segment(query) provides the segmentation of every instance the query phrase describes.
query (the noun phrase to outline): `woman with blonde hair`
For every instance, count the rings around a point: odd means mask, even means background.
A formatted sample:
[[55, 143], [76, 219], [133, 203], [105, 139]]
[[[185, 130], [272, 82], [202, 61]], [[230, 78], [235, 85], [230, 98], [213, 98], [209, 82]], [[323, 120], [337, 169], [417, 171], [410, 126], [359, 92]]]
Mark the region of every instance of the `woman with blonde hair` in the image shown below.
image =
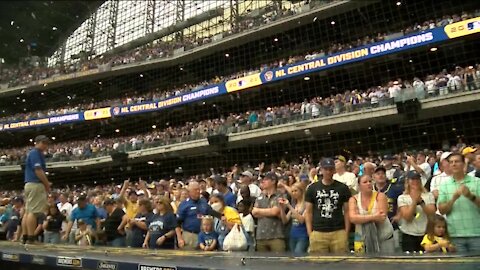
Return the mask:
[[[292, 220], [292, 224], [290, 232], [289, 243], [290, 250], [296, 255], [301, 255], [306, 253], [308, 249], [309, 243], [309, 239], [305, 222], [305, 202], [304, 198], [305, 194], [305, 190], [304, 186], [300, 183], [296, 183], [291, 186], [289, 194], [290, 192], [292, 199], [293, 206], [287, 199], [281, 198], [279, 199], [279, 203], [282, 208], [282, 211], [280, 211], [282, 222], [285, 224]], [[285, 212], [285, 208], [288, 208], [288, 213]]]
[[358, 178], [358, 194], [349, 198], [349, 205], [348, 209], [350, 222], [355, 223], [355, 231], [354, 248], [356, 252], [363, 253], [365, 252], [370, 253], [384, 252], [385, 253], [393, 253], [395, 248], [395, 244], [393, 236], [393, 227], [390, 222], [387, 215], [388, 211], [388, 201], [386, 195], [381, 192], [373, 191], [372, 178], [368, 175], [364, 175]]
[[429, 217], [433, 216], [436, 210], [434, 197], [432, 193], [426, 191], [421, 182], [421, 175], [415, 171], [411, 171], [407, 173], [404, 193], [398, 197], [398, 210], [400, 213], [401, 218], [400, 223], [400, 229], [402, 233], [402, 250], [405, 252], [422, 251], [423, 249], [421, 243], [426, 230]]
[[168, 198], [164, 196], [160, 196], [159, 198], [154, 201], [156, 210], [157, 213], [149, 220], [147, 220], [147, 224], [148, 230], [143, 244], [143, 248], [158, 249], [174, 249], [175, 243], [175, 228], [177, 224], [176, 218], [172, 207]]

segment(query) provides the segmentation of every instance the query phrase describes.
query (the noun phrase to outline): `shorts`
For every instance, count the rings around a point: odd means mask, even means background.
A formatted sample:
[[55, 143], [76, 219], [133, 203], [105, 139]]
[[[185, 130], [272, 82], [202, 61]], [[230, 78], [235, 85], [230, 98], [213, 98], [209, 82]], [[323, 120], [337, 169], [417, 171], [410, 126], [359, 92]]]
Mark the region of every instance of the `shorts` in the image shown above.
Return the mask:
[[310, 242], [309, 253], [314, 254], [326, 254], [330, 253], [337, 254], [342, 254], [347, 252], [348, 244], [348, 239], [347, 232], [344, 229], [331, 232], [325, 232], [313, 231], [310, 236]]
[[48, 206], [47, 196], [45, 188], [42, 183], [34, 183], [30, 182], [25, 184], [24, 192], [25, 194], [25, 212], [27, 213], [36, 214], [43, 213], [47, 210]]

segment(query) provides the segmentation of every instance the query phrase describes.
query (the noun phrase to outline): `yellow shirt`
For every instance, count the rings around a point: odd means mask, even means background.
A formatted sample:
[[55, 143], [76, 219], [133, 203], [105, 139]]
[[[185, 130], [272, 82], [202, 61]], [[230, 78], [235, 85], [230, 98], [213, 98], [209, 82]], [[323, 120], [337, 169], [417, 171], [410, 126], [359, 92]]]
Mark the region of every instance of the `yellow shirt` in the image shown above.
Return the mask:
[[236, 209], [232, 208], [233, 207], [226, 206], [224, 209], [223, 214], [228, 222], [237, 224], [241, 225], [242, 224], [240, 216]]
[[138, 206], [138, 202], [136, 203], [132, 203], [130, 200], [126, 199], [125, 200], [125, 205], [126, 213], [127, 217], [131, 219], [135, 218], [136, 214], [137, 214]]
[[[427, 234], [426, 235], [425, 234], [421, 243], [421, 246], [437, 244], [440, 241], [444, 241], [447, 240], [441, 237], [434, 236], [434, 240], [432, 242], [429, 238]], [[448, 252], [446, 248], [444, 247], [441, 248], [443, 253], [447, 253]]]

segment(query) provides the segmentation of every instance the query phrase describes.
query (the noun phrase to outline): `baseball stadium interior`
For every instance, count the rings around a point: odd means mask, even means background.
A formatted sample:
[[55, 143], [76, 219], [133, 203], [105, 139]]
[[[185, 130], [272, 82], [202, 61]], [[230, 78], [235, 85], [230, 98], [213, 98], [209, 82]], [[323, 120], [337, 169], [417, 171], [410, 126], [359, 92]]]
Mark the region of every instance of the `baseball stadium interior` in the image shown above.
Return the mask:
[[[108, 269], [112, 270], [209, 269], [378, 269], [395, 266], [404, 269], [480, 269], [480, 210], [480, 59], [480, 2], [476, 0], [208, 0], [110, 0], [102, 1], [2, 1], [0, 9], [0, 269]], [[45, 176], [52, 185], [47, 188], [37, 179], [46, 202], [43, 217], [35, 212], [39, 228], [34, 243], [22, 244], [23, 221], [35, 196], [27, 193], [32, 149], [44, 144]], [[101, 240], [109, 226], [95, 228], [95, 236], [82, 245], [74, 233], [86, 222], [73, 213], [83, 199], [103, 210], [106, 225], [118, 211], [125, 215], [126, 228], [115, 231], [115, 239]], [[131, 213], [128, 204], [149, 204], [155, 214], [164, 198], [176, 214], [174, 230], [159, 237], [173, 245], [152, 247], [147, 240], [156, 234], [150, 230], [154, 221], [137, 220], [140, 210]], [[372, 193], [388, 202], [388, 213], [380, 213], [395, 233], [385, 241], [379, 235], [383, 229], [376, 220], [365, 224], [358, 216], [371, 214], [375, 198], [362, 207], [363, 185], [375, 185], [383, 171], [389, 189]], [[331, 211], [318, 197], [329, 167], [332, 173], [352, 172], [353, 184], [333, 177], [349, 193], [340, 206], [336, 200]], [[192, 182], [200, 184], [200, 200], [208, 201], [209, 210], [224, 213], [201, 218], [201, 230], [191, 230], [180, 210], [194, 200]], [[205, 223], [230, 222], [225, 207], [243, 219], [231, 229], [222, 227], [216, 249], [201, 243]], [[64, 215], [57, 241], [51, 242], [50, 209], [51, 205]], [[337, 240], [346, 223], [351, 223], [344, 252], [338, 252]], [[245, 233], [243, 250], [231, 244], [235, 227]], [[409, 209], [415, 209], [412, 182], [421, 180], [422, 191], [412, 217]], [[133, 227], [144, 228], [140, 246], [135, 246], [131, 231]], [[192, 250], [187, 250], [187, 233], [199, 238]], [[313, 205], [313, 232], [308, 223], [308, 205]], [[258, 214], [268, 210], [281, 209], [276, 215], [268, 218]], [[436, 222], [443, 224], [446, 235], [436, 235]], [[279, 225], [279, 231], [266, 232], [265, 224]], [[244, 183], [252, 198], [241, 200]], [[461, 185], [462, 196], [456, 200], [455, 185]], [[363, 234], [361, 250], [357, 248], [359, 228]], [[297, 227], [304, 231], [306, 247], [295, 237], [303, 235]], [[466, 165], [455, 172], [456, 158]], [[279, 198], [268, 202], [271, 188]], [[224, 204], [221, 212], [213, 206], [219, 200]], [[400, 190], [396, 197], [388, 193], [391, 187]], [[330, 233], [335, 233], [330, 244], [323, 243]], [[245, 224], [244, 217], [251, 216], [251, 229]], [[321, 252], [321, 245], [330, 245], [330, 252]], [[392, 251], [382, 245], [392, 239]], [[228, 193], [233, 194], [233, 204], [227, 202]], [[419, 249], [409, 249], [418, 239]], [[457, 175], [466, 176], [462, 183], [457, 181]], [[62, 211], [67, 202], [72, 209]], [[110, 205], [118, 205], [111, 214]], [[326, 233], [317, 227], [327, 226]]]

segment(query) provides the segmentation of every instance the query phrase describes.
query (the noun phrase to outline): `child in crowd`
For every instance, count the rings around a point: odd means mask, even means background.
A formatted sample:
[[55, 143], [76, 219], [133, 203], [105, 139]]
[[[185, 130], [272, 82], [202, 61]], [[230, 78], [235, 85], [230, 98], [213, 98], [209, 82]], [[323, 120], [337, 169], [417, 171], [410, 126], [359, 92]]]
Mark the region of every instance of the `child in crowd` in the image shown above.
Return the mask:
[[199, 233], [198, 240], [199, 248], [204, 251], [212, 251], [216, 250], [217, 246], [218, 233], [217, 235], [217, 233], [213, 231], [213, 218], [209, 216], [207, 216], [202, 219], [202, 232]]
[[248, 235], [247, 242], [248, 240], [249, 245], [249, 249], [254, 248], [254, 244], [253, 242], [255, 238], [254, 235], [255, 228], [255, 224], [253, 216], [251, 214], [252, 205], [249, 200], [242, 200], [238, 202], [237, 207], [241, 220], [245, 230]]
[[75, 242], [80, 246], [91, 246], [92, 244], [92, 232], [87, 226], [87, 225], [84, 220], [80, 219], [77, 222], [78, 228], [75, 233]]
[[421, 243], [422, 246], [426, 252], [435, 252], [440, 251], [444, 253], [451, 252], [455, 252], [455, 247], [451, 243], [449, 237], [446, 220], [443, 216], [439, 215], [435, 215], [428, 223], [426, 233]]

